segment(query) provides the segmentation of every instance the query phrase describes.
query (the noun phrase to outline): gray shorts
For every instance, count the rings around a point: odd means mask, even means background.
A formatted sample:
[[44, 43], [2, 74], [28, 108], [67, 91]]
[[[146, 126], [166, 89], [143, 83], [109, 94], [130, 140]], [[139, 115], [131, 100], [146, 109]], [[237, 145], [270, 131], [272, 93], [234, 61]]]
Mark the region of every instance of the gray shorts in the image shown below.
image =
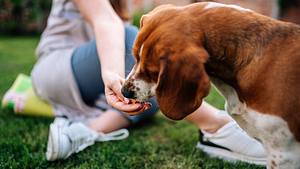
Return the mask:
[[80, 120], [101, 114], [103, 112], [98, 109], [91, 107], [87, 106], [83, 101], [80, 95], [79, 90], [73, 75], [71, 65], [71, 58], [73, 50], [72, 49], [68, 50], [60, 50], [54, 51], [45, 56], [40, 57], [38, 61], [35, 65], [31, 73], [33, 88], [38, 96], [42, 99], [50, 103], [54, 108], [54, 112], [56, 116], [65, 116], [72, 120]]

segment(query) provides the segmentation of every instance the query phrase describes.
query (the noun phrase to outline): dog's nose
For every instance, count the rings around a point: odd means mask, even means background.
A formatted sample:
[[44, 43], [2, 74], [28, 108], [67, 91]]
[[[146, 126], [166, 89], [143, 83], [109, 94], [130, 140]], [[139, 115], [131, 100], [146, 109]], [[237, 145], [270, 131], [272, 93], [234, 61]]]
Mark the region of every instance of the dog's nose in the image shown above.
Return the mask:
[[134, 96], [134, 91], [132, 91], [126, 88], [127, 87], [122, 87], [121, 91], [124, 97], [129, 98], [133, 98]]

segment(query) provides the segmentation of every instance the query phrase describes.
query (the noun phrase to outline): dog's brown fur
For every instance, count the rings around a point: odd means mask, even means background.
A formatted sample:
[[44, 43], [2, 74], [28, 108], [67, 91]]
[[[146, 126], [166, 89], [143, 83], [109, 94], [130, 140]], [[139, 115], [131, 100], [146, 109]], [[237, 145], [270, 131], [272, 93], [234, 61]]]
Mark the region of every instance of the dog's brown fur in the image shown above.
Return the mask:
[[[199, 3], [183, 7], [161, 6], [142, 18], [141, 23], [141, 29], [134, 47], [134, 54], [140, 62], [141, 70], [140, 77], [149, 82], [158, 82], [157, 95], [162, 110], [169, 118], [180, 119], [191, 113], [200, 106], [202, 98], [206, 96], [209, 90], [208, 75], [213, 76], [222, 80], [236, 89], [240, 100], [247, 103], [247, 105], [261, 112], [283, 117], [288, 123], [291, 130], [300, 142], [300, 27], [294, 24], [278, 21], [253, 12], [247, 13], [225, 8], [219, 9], [203, 10], [204, 5]], [[143, 43], [143, 55], [139, 56], [140, 48]]]

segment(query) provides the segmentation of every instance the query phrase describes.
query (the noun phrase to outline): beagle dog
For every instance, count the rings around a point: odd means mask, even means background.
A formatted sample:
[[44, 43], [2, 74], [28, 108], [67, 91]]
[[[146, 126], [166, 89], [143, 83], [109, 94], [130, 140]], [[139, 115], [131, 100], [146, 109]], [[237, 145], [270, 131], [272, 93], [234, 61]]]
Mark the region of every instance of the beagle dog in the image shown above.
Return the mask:
[[268, 168], [300, 169], [300, 26], [276, 20], [234, 5], [227, 5], [210, 2], [203, 2], [181, 7], [167, 5], [158, 7], [148, 14], [143, 16], [141, 20], [141, 28], [135, 43], [133, 50], [137, 62], [125, 82], [122, 89], [124, 96], [141, 101], [145, 101], [152, 96], [156, 95], [161, 111], [168, 117], [175, 120], [180, 120], [196, 110], [201, 104], [204, 97], [208, 95], [211, 81], [226, 99], [225, 109], [231, 114], [244, 130], [261, 141], [267, 150], [268, 154]]

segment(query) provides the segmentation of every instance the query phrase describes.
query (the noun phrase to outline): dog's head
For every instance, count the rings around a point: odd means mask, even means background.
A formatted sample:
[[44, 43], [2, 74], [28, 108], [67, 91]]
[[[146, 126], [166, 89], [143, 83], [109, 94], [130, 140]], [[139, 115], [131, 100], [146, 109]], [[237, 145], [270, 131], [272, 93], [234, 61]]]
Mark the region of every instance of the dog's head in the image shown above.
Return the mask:
[[122, 90], [124, 96], [135, 99], [139, 101], [144, 101], [152, 96], [156, 95], [161, 111], [168, 117], [175, 120], [182, 119], [197, 109], [201, 105], [203, 97], [207, 95], [210, 87], [209, 78], [205, 71], [204, 65], [208, 58], [208, 54], [199, 41], [202, 33], [192, 27], [194, 21], [185, 17], [192, 17], [181, 8], [176, 7], [169, 5], [165, 5], [157, 8], [148, 14], [143, 16], [141, 20], [141, 28], [133, 48], [134, 55], [136, 59], [136, 64], [127, 78]]

